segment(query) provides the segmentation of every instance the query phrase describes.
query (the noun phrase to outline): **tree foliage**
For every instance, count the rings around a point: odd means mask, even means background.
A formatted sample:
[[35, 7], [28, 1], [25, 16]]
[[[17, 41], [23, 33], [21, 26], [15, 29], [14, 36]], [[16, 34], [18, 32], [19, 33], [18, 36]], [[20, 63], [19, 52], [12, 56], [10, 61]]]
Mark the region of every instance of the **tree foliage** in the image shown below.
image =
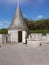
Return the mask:
[[38, 20], [36, 21], [32, 20], [24, 19], [30, 31], [31, 30], [49, 30], [49, 19]]
[[0, 29], [0, 34], [8, 34], [8, 30], [6, 29]]
[[[37, 20], [37, 21], [34, 21], [34, 20], [29, 20], [30, 19], [24, 18], [24, 21], [25, 21], [26, 25], [27, 25], [29, 30], [31, 30], [31, 32], [43, 32], [44, 31], [44, 32], [48, 32], [49, 33], [49, 19]], [[8, 30], [3, 28], [3, 29], [0, 29], [0, 34], [8, 34]], [[32, 31], [32, 30], [36, 30], [36, 31]], [[48, 31], [46, 31], [47, 29]], [[45, 30], [45, 31], [44, 30]]]

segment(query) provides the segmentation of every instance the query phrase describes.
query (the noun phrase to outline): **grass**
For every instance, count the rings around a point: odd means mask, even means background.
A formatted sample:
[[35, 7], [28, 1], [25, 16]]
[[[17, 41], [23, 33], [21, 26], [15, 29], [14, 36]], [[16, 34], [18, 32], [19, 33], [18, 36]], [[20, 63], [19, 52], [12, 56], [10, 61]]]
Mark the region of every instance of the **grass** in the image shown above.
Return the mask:
[[46, 33], [49, 33], [49, 30], [30, 30], [27, 32], [32, 33], [43, 33], [41, 34], [46, 35]]

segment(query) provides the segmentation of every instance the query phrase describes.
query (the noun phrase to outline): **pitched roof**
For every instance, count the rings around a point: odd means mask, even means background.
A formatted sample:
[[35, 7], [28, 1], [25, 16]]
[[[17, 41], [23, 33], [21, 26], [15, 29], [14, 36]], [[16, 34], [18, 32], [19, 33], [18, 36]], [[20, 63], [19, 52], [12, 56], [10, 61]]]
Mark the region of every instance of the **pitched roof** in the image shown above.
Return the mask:
[[9, 30], [28, 30], [28, 29], [23, 19], [23, 18], [20, 7], [18, 4], [17, 9], [15, 15], [8, 29]]

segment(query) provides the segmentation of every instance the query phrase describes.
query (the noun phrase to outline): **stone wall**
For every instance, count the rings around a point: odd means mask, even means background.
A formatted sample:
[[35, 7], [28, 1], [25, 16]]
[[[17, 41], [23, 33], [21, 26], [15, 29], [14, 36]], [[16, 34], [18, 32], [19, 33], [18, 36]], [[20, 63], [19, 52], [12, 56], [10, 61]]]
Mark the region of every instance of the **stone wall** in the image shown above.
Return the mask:
[[49, 34], [48, 33], [45, 35], [40, 34], [42, 33], [36, 34], [38, 33], [33, 33], [29, 35], [27, 39], [27, 45], [35, 46], [39, 46], [40, 44], [44, 45], [42, 44], [49, 44]]
[[0, 46], [7, 44], [5, 43], [10, 43], [11, 42], [10, 37], [10, 35], [8, 34], [0, 34]]
[[10, 43], [10, 41], [11, 43], [10, 34], [2, 34], [2, 43]]
[[49, 34], [47, 32], [46, 37], [47, 41], [45, 42], [49, 43]]
[[36, 34], [30, 34], [31, 38], [34, 40], [40, 40], [42, 36], [42, 34], [38, 33], [40, 34], [34, 33]]
[[0, 34], [0, 43], [2, 43], [2, 34]]
[[[18, 43], [18, 31], [20, 31], [22, 30], [10, 30], [9, 29], [8, 34], [10, 34], [11, 39], [11, 43]], [[22, 43], [26, 43], [27, 32], [26, 31], [22, 31], [22, 38]]]
[[15, 43], [18, 42], [18, 30], [9, 30], [8, 33], [9, 35], [10, 33], [11, 43]]
[[22, 43], [26, 43], [27, 37], [27, 32], [26, 31], [22, 31]]
[[[28, 38], [25, 37], [27, 37], [27, 32], [26, 31], [22, 31], [22, 42], [25, 43], [26, 43], [26, 39], [27, 39], [27, 43], [29, 44], [36, 45], [40, 45], [41, 42], [42, 44], [45, 43], [49, 44], [49, 34], [47, 33], [46, 35], [42, 35], [41, 33], [38, 34], [34, 33], [36, 34], [33, 33], [28, 36]], [[9, 31], [9, 34], [0, 34], [0, 44], [3, 43], [7, 43], [18, 42], [18, 31]]]

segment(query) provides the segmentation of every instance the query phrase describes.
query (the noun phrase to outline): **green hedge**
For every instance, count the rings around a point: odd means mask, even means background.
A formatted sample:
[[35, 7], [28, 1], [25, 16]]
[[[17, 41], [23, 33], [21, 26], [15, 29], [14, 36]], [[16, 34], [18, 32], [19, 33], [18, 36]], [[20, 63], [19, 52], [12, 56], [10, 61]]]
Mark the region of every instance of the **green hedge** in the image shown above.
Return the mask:
[[6, 29], [0, 29], [0, 34], [8, 34], [8, 30]]
[[49, 30], [30, 30], [27, 32], [32, 33], [43, 33], [41, 34], [46, 35], [46, 33], [49, 33]]

